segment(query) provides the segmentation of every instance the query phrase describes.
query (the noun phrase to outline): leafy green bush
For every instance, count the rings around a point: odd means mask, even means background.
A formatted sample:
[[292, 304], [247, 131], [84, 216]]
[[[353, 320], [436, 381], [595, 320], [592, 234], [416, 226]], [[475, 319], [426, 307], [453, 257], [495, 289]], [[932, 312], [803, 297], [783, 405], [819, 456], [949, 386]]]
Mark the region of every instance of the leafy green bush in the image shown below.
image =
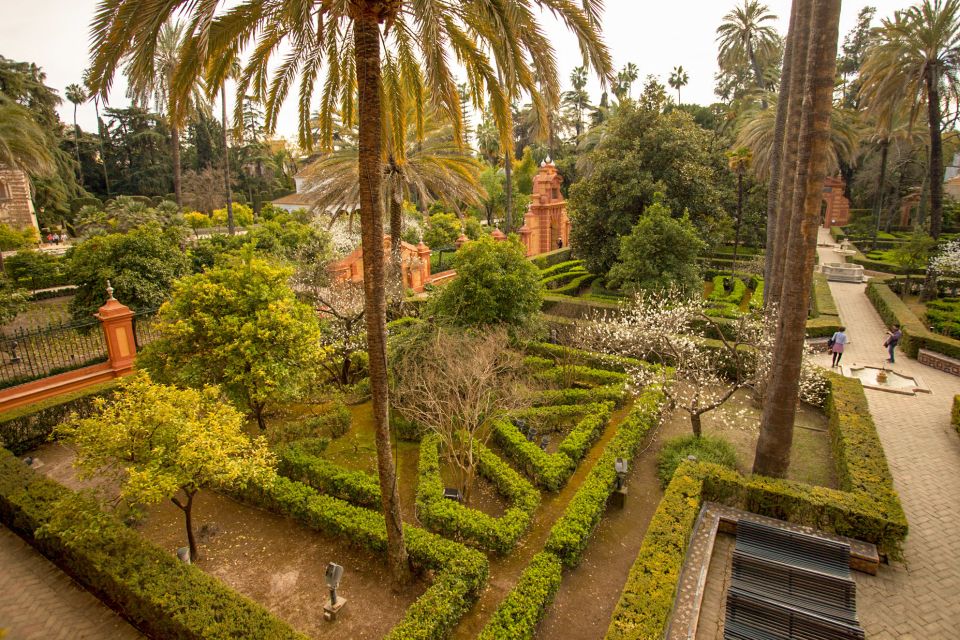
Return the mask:
[[311, 443], [298, 442], [278, 450], [278, 472], [282, 475], [305, 484], [321, 492], [358, 506], [376, 509], [381, 507], [381, 495], [378, 478], [364, 472], [346, 469], [318, 456], [316, 450], [311, 448]]
[[116, 387], [116, 381], [110, 381], [40, 401], [28, 405], [0, 413], [0, 446], [8, 449], [16, 455], [20, 455], [39, 446], [47, 440], [55, 427], [66, 419], [72, 413], [85, 417], [92, 414], [94, 409], [94, 399], [111, 394]]
[[151, 637], [193, 640], [225, 640], [239, 638], [306, 639], [257, 604], [226, 587], [223, 583], [194, 566], [181, 563], [172, 555], [152, 545], [111, 515], [101, 512], [96, 502], [80, 498], [72, 491], [39, 475], [4, 449], [0, 449], [0, 519], [88, 588], [124, 614], [135, 625]]
[[511, 504], [502, 516], [497, 518], [443, 497], [444, 486], [440, 474], [440, 438], [433, 433], [422, 438], [418, 465], [417, 504], [418, 518], [430, 529], [445, 536], [464, 541], [475, 546], [502, 554], [510, 551], [529, 527], [536, 509], [540, 503], [540, 494], [529, 482], [479, 442], [473, 443], [478, 460], [477, 474], [491, 482], [499, 494]]
[[718, 464], [736, 470], [736, 451], [730, 443], [719, 437], [687, 435], [671, 439], [665, 442], [657, 457], [657, 475], [663, 488], [667, 486], [680, 463], [692, 456], [700, 461]]

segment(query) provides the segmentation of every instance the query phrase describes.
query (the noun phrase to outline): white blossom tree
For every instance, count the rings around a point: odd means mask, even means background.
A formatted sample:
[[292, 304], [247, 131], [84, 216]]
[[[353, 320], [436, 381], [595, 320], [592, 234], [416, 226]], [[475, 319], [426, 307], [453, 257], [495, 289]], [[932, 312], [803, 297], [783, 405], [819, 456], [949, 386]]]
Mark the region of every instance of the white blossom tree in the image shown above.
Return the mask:
[[353, 354], [366, 348], [366, 340], [364, 320], [364, 293], [362, 285], [346, 281], [338, 281], [312, 290], [311, 294], [321, 319], [321, 345], [330, 349], [333, 356], [325, 360], [323, 365], [332, 380], [340, 387], [348, 386], [352, 380], [352, 358]]
[[938, 255], [931, 259], [929, 266], [932, 273], [937, 277], [947, 276], [950, 277], [960, 277], [960, 239], [955, 239], [948, 243], [943, 247]]
[[[602, 316], [584, 326], [576, 337], [581, 347], [665, 364], [671, 367], [637, 367], [628, 371], [635, 386], [661, 385], [670, 406], [681, 409], [689, 415], [694, 436], [701, 436], [703, 415], [723, 405], [740, 389], [749, 388], [762, 395], [766, 379], [769, 375], [775, 322], [771, 311], [765, 315], [758, 311], [743, 315], [729, 323], [722, 323], [704, 313], [704, 302], [701, 298], [687, 299], [674, 292], [659, 294], [639, 294], [621, 314]], [[808, 398], [814, 399], [818, 378], [810, 364], [810, 380]]]

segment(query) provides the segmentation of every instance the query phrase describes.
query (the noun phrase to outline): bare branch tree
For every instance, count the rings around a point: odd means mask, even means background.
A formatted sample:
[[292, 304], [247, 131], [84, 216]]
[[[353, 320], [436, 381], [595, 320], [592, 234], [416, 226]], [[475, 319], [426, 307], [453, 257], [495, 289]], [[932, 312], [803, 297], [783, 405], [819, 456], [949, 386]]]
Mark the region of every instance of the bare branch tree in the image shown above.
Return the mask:
[[468, 502], [477, 463], [475, 442], [486, 444], [491, 432], [490, 426], [493, 421], [522, 406], [526, 394], [521, 374], [521, 361], [518, 354], [508, 349], [508, 335], [502, 328], [473, 333], [426, 325], [419, 336], [413, 336], [416, 345], [402, 350], [395, 368], [395, 388], [392, 396], [393, 406], [404, 418], [418, 423], [439, 435], [448, 458], [458, 471], [463, 496]]

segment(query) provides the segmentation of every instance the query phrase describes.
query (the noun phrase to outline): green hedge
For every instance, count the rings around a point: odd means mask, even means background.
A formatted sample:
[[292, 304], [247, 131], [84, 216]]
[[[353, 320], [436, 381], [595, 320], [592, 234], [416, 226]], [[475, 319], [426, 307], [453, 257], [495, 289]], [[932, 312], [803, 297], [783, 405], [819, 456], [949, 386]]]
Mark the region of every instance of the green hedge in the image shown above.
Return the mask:
[[676, 471], [647, 528], [642, 544], [615, 609], [606, 636], [606, 640], [658, 640], [663, 637], [672, 612], [675, 595], [691, 534], [703, 500], [701, 470], [704, 465], [685, 461]]
[[596, 386], [600, 386], [623, 383], [627, 377], [622, 373], [594, 368], [582, 365], [574, 365], [562, 364], [548, 370], [534, 373], [532, 377], [540, 382], [561, 383], [569, 383], [565, 385], [578, 384]]
[[552, 528], [543, 552], [536, 555], [522, 574], [518, 582], [497, 608], [490, 620], [479, 636], [483, 640], [504, 638], [517, 639], [529, 639], [534, 637], [537, 626], [560, 586], [563, 566], [576, 567], [606, 507], [606, 503], [615, 486], [615, 459], [621, 457], [632, 460], [649, 431], [658, 423], [663, 396], [657, 389], [647, 388], [638, 397], [631, 413], [619, 426], [616, 435], [610, 441], [563, 513]]
[[535, 636], [536, 628], [546, 609], [553, 600], [560, 586], [562, 579], [562, 563], [553, 553], [541, 552], [534, 556], [530, 563], [520, 576], [518, 582], [498, 606], [490, 620], [478, 636], [478, 640], [531, 639]]
[[960, 340], [947, 337], [930, 332], [902, 300], [883, 281], [871, 280], [866, 287], [867, 296], [886, 325], [899, 324], [904, 334], [899, 344], [901, 350], [911, 358], [916, 358], [921, 347], [960, 360]]
[[848, 256], [850, 263], [861, 265], [866, 270], [882, 273], [901, 275], [921, 275], [925, 274], [926, 270], [922, 268], [918, 269], [909, 269], [889, 262], [869, 259], [863, 254], [858, 251], [855, 255]]
[[540, 503], [540, 494], [528, 481], [478, 441], [474, 443], [478, 463], [477, 474], [491, 482], [499, 494], [511, 504], [502, 516], [497, 518], [443, 497], [444, 486], [440, 473], [440, 455], [441, 439], [435, 434], [427, 434], [421, 441], [418, 469], [416, 500], [418, 519], [429, 529], [444, 536], [464, 541], [478, 547], [503, 554], [509, 552], [530, 526], [534, 513]]
[[378, 479], [370, 474], [360, 471], [346, 469], [313, 454], [298, 442], [282, 448], [278, 451], [278, 472], [282, 475], [305, 484], [319, 491], [355, 505], [379, 510], [381, 503], [381, 494]]
[[548, 277], [557, 273], [561, 273], [569, 270], [575, 267], [580, 267], [584, 264], [582, 260], [571, 260], [563, 262], [557, 263], [549, 267], [540, 270], [540, 275], [541, 279]]
[[[76, 493], [39, 475], [5, 450], [0, 450], [0, 519], [88, 588], [114, 607], [136, 626], [151, 637], [177, 639], [233, 640], [237, 638], [306, 639], [259, 605], [235, 592], [194, 566], [181, 563], [173, 556], [152, 545], [111, 515], [101, 512], [95, 502], [70, 500]], [[96, 537], [82, 538], [52, 532], [37, 533], [54, 516], [62, 500], [69, 500], [74, 509], [70, 517], [76, 522], [96, 521]]]
[[830, 234], [833, 238], [835, 242], [841, 242], [848, 237], [842, 228], [837, 226], [832, 226], [830, 229]]
[[598, 369], [606, 370], [621, 373], [626, 373], [630, 370], [645, 366], [642, 361], [632, 358], [581, 350], [566, 346], [540, 342], [530, 342], [525, 345], [525, 351], [529, 354], [550, 359], [559, 364], [576, 364]]
[[112, 380], [70, 393], [60, 395], [4, 412], [0, 414], [0, 446], [8, 449], [16, 455], [20, 455], [41, 445], [48, 439], [54, 428], [72, 413], [85, 416], [92, 412], [95, 398], [110, 395], [116, 386], [116, 381]]
[[839, 312], [829, 287], [828, 281], [825, 275], [821, 273], [813, 273], [812, 291], [814, 311], [815, 317], [824, 316], [839, 316]]
[[554, 554], [569, 568], [578, 564], [589, 539], [604, 513], [607, 500], [615, 488], [616, 479], [615, 462], [617, 458], [632, 460], [648, 432], [658, 424], [664, 398], [662, 392], [653, 387], [648, 387], [636, 398], [630, 414], [619, 426], [613, 439], [609, 442], [559, 519], [552, 528], [544, 549]]
[[960, 433], [960, 395], [956, 395], [954, 398], [951, 419], [952, 424], [959, 435]]
[[531, 262], [541, 270], [563, 262], [571, 260], [571, 247], [565, 247], [560, 249], [555, 250], [530, 258]]
[[550, 290], [550, 293], [560, 296], [574, 296], [584, 287], [590, 284], [598, 276], [588, 273], [582, 273], [562, 286]]
[[731, 292], [727, 293], [724, 286], [726, 279], [730, 276], [724, 275], [717, 275], [712, 279], [714, 287], [711, 293], [708, 297], [709, 301], [739, 305], [747, 292], [747, 285], [741, 278], [733, 277], [733, 287]]
[[566, 437], [562, 440], [558, 452], [551, 454], [547, 453], [540, 448], [537, 443], [529, 441], [509, 419], [494, 420], [492, 433], [494, 440], [506, 456], [513, 460], [540, 486], [551, 491], [557, 491], [564, 485], [591, 444], [599, 437], [608, 421], [613, 407], [613, 403], [601, 403], [596, 410], [582, 418]]
[[541, 283], [549, 290], [555, 290], [571, 281], [589, 273], [583, 266], [573, 266], [553, 273], [547, 276], [541, 276]]
[[622, 308], [619, 303], [611, 302], [604, 302], [563, 295], [555, 295], [557, 291], [547, 291], [543, 297], [541, 310], [545, 313], [568, 318], [587, 318], [599, 314], [618, 311]]
[[908, 528], [860, 382], [828, 372], [827, 377], [831, 387], [827, 410], [835, 463], [841, 488], [837, 490], [759, 476], [745, 476], [720, 466], [699, 462], [684, 462], [676, 471], [652, 519], [607, 631], [606, 640], [655, 640], [663, 637], [670, 617], [687, 545], [703, 501], [715, 501], [764, 515], [806, 525], [874, 543], [881, 553], [895, 559], [900, 557]]
[[571, 389], [545, 390], [537, 392], [532, 399], [532, 406], [541, 407], [592, 402], [611, 402], [618, 407], [622, 406], [626, 398], [626, 392], [623, 384], [597, 386], [591, 389]]
[[[410, 561], [415, 570], [434, 573], [433, 584], [407, 611], [404, 618], [386, 637], [397, 640], [421, 640], [445, 638], [473, 603], [486, 582], [489, 568], [488, 560], [482, 553], [410, 525], [404, 525], [405, 542]], [[240, 499], [270, 511], [290, 517], [307, 527], [352, 543], [378, 554], [386, 554], [386, 529], [383, 516], [375, 511], [351, 505], [342, 500], [321, 494], [307, 485], [278, 476], [272, 481], [234, 493]]]

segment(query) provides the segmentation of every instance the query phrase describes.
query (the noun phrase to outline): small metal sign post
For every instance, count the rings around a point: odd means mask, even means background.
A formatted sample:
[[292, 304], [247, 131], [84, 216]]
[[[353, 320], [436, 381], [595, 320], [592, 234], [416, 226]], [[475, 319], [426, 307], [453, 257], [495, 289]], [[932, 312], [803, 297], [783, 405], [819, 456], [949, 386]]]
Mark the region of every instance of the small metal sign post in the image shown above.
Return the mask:
[[324, 619], [327, 621], [335, 621], [340, 610], [347, 602], [345, 598], [338, 597], [337, 592], [343, 573], [343, 566], [330, 562], [327, 566], [325, 573], [326, 582], [329, 589], [330, 598], [324, 606]]

